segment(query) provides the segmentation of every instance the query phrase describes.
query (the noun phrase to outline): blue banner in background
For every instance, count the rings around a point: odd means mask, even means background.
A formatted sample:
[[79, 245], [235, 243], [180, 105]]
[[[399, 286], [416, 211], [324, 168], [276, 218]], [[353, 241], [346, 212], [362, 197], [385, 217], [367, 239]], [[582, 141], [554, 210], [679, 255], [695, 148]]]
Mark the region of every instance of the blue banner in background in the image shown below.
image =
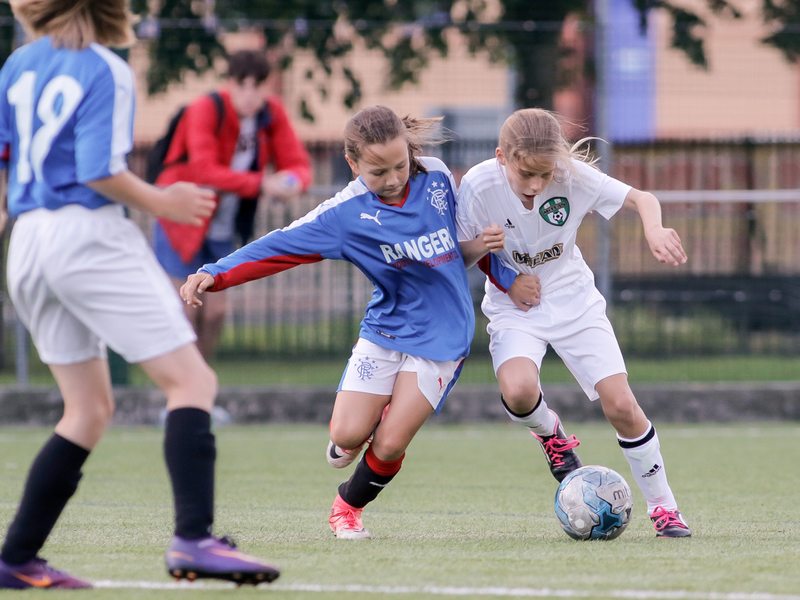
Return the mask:
[[609, 0], [609, 27], [604, 65], [608, 94], [607, 102], [609, 137], [612, 142], [644, 141], [654, 139], [656, 132], [655, 99], [656, 95], [655, 52], [655, 29], [651, 24], [643, 36], [639, 26], [639, 15], [629, 0]]

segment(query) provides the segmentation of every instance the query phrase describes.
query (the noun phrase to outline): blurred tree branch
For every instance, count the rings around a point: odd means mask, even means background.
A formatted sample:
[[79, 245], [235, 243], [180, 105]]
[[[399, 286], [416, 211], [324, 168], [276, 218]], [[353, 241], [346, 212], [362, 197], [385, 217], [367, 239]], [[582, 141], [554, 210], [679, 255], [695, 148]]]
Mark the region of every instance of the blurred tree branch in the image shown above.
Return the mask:
[[[153, 0], [132, 0], [134, 11], [146, 16], [139, 28], [140, 36], [149, 29], [151, 66], [147, 79], [149, 93], [163, 92], [170, 82], [181, 80], [189, 71], [201, 73], [211, 68], [216, 58], [224, 55], [217, 33], [242, 27], [264, 29], [268, 46], [285, 48], [280, 68], [291, 66], [295, 50], [311, 51], [316, 66], [307, 70], [304, 76], [321, 99], [328, 99], [333, 76], [346, 82], [347, 88], [338, 100], [351, 109], [358, 105], [362, 95], [360, 75], [347, 60], [356, 42], [383, 54], [389, 67], [381, 74], [390, 90], [417, 83], [433, 57], [449, 54], [447, 29], [458, 28], [465, 36], [471, 53], [485, 52], [492, 61], [507, 60], [516, 71], [515, 103], [519, 106], [552, 107], [552, 97], [559, 84], [555, 67], [566, 50], [558, 46], [565, 17], [575, 12], [590, 23], [593, 0], [498, 0], [500, 11], [487, 0], [161, 0], [157, 19], [146, 14]], [[646, 30], [648, 14], [654, 9], [668, 13], [672, 27], [672, 46], [685, 54], [693, 64], [708, 68], [703, 36], [707, 21], [697, 12], [668, 0], [630, 0], [640, 16], [640, 30]], [[776, 30], [762, 41], [781, 50], [787, 60], [796, 61], [800, 55], [800, 0], [762, 0], [761, 12], [765, 23], [774, 25]], [[743, 14], [729, 0], [704, 0], [706, 13], [721, 18], [739, 19]], [[313, 120], [310, 98], [304, 97], [300, 100], [303, 117]]]

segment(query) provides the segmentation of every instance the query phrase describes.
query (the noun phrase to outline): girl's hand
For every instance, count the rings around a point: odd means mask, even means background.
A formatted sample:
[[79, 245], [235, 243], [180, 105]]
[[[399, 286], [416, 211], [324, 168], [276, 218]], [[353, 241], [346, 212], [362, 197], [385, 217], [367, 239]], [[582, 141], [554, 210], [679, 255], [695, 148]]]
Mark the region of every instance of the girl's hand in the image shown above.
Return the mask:
[[211, 216], [216, 208], [215, 194], [212, 190], [201, 188], [194, 184], [186, 182], [179, 182], [162, 189], [163, 201], [158, 207], [156, 215], [173, 221], [198, 226], [203, 225], [203, 220]]
[[533, 306], [538, 306], [540, 302], [541, 287], [539, 278], [533, 275], [519, 274], [510, 288], [507, 293], [512, 302], [520, 309], [526, 312]]
[[496, 253], [504, 249], [505, 230], [495, 222], [483, 229], [480, 239], [489, 252]]
[[203, 305], [198, 296], [214, 284], [214, 278], [207, 273], [191, 274], [180, 289], [180, 296], [189, 306], [198, 307]]
[[299, 178], [292, 171], [281, 171], [273, 174], [265, 174], [262, 180], [261, 188], [262, 192], [269, 196], [279, 200], [285, 200], [297, 195], [301, 189], [301, 183]]
[[663, 263], [669, 263], [676, 266], [687, 262], [687, 256], [682, 246], [680, 238], [674, 229], [666, 228], [658, 226], [644, 232], [652, 253], [656, 259]]

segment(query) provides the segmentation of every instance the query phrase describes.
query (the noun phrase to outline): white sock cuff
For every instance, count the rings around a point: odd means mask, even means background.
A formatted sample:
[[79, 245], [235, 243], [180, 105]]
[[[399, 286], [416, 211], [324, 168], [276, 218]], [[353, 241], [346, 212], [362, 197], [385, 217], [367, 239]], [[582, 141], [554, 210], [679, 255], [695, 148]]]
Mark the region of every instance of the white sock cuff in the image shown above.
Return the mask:
[[557, 415], [552, 411], [548, 407], [542, 395], [537, 405], [530, 413], [523, 415], [514, 415], [503, 401], [503, 404], [507, 414], [514, 422], [519, 423], [533, 431], [539, 435], [551, 435], [555, 430], [558, 419]]
[[650, 421], [648, 419], [648, 426], [644, 434], [636, 438], [630, 439], [624, 438], [617, 434], [618, 443], [623, 448], [635, 448], [644, 445], [652, 439], [657, 437], [655, 429]]

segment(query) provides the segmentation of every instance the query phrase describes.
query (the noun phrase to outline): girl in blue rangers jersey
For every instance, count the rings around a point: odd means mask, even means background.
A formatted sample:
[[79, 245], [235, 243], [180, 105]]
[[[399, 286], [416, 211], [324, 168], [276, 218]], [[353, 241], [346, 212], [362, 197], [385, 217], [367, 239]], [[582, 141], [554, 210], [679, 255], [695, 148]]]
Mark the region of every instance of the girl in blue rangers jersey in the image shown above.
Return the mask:
[[[329, 463], [338, 468], [352, 464], [371, 437], [371, 443], [350, 479], [341, 485], [328, 520], [338, 539], [365, 539], [370, 537], [361, 520], [361, 511], [399, 472], [408, 444], [431, 413], [439, 411], [446, 396], [455, 383], [473, 337], [474, 316], [461, 249], [456, 244], [454, 178], [439, 159], [417, 157], [422, 139], [438, 119], [401, 119], [388, 107], [376, 106], [361, 110], [345, 127], [345, 155], [357, 179], [332, 198], [286, 228], [271, 233], [192, 275], [180, 291], [185, 302], [200, 305], [195, 293], [220, 290], [325, 258], [346, 260], [356, 265], [375, 286], [356, 344], [341, 381], [330, 425]], [[469, 250], [486, 254], [485, 240], [479, 239]], [[507, 268], [496, 276], [514, 282], [516, 273]]]
[[256, 584], [279, 576], [275, 568], [238, 552], [225, 541], [212, 537], [215, 445], [209, 419], [217, 388], [216, 377], [194, 345], [195, 337], [176, 294], [138, 227], [124, 216], [122, 204], [174, 220], [198, 224], [214, 210], [213, 193], [183, 182], [161, 190], [145, 183], [127, 171], [126, 154], [131, 151], [134, 95], [133, 75], [128, 65], [105, 46], [130, 44], [134, 39], [126, 0], [18, 0], [12, 3], [15, 14], [37, 40], [17, 50], [0, 70], [0, 154], [6, 158], [0, 169], [9, 169], [8, 197], [11, 214], [18, 217], [11, 236], [8, 263], [8, 288], [18, 314], [31, 333], [42, 360], [49, 365], [64, 399], [64, 415], [30, 469], [21, 503], [0, 551], [0, 588], [88, 588], [92, 584], [52, 568], [37, 555], [80, 480], [82, 466], [112, 417], [113, 403], [105, 344], [141, 367], [166, 394], [168, 410], [164, 450], [175, 500], [176, 532], [166, 556], [168, 570], [177, 577], [212, 577]]

